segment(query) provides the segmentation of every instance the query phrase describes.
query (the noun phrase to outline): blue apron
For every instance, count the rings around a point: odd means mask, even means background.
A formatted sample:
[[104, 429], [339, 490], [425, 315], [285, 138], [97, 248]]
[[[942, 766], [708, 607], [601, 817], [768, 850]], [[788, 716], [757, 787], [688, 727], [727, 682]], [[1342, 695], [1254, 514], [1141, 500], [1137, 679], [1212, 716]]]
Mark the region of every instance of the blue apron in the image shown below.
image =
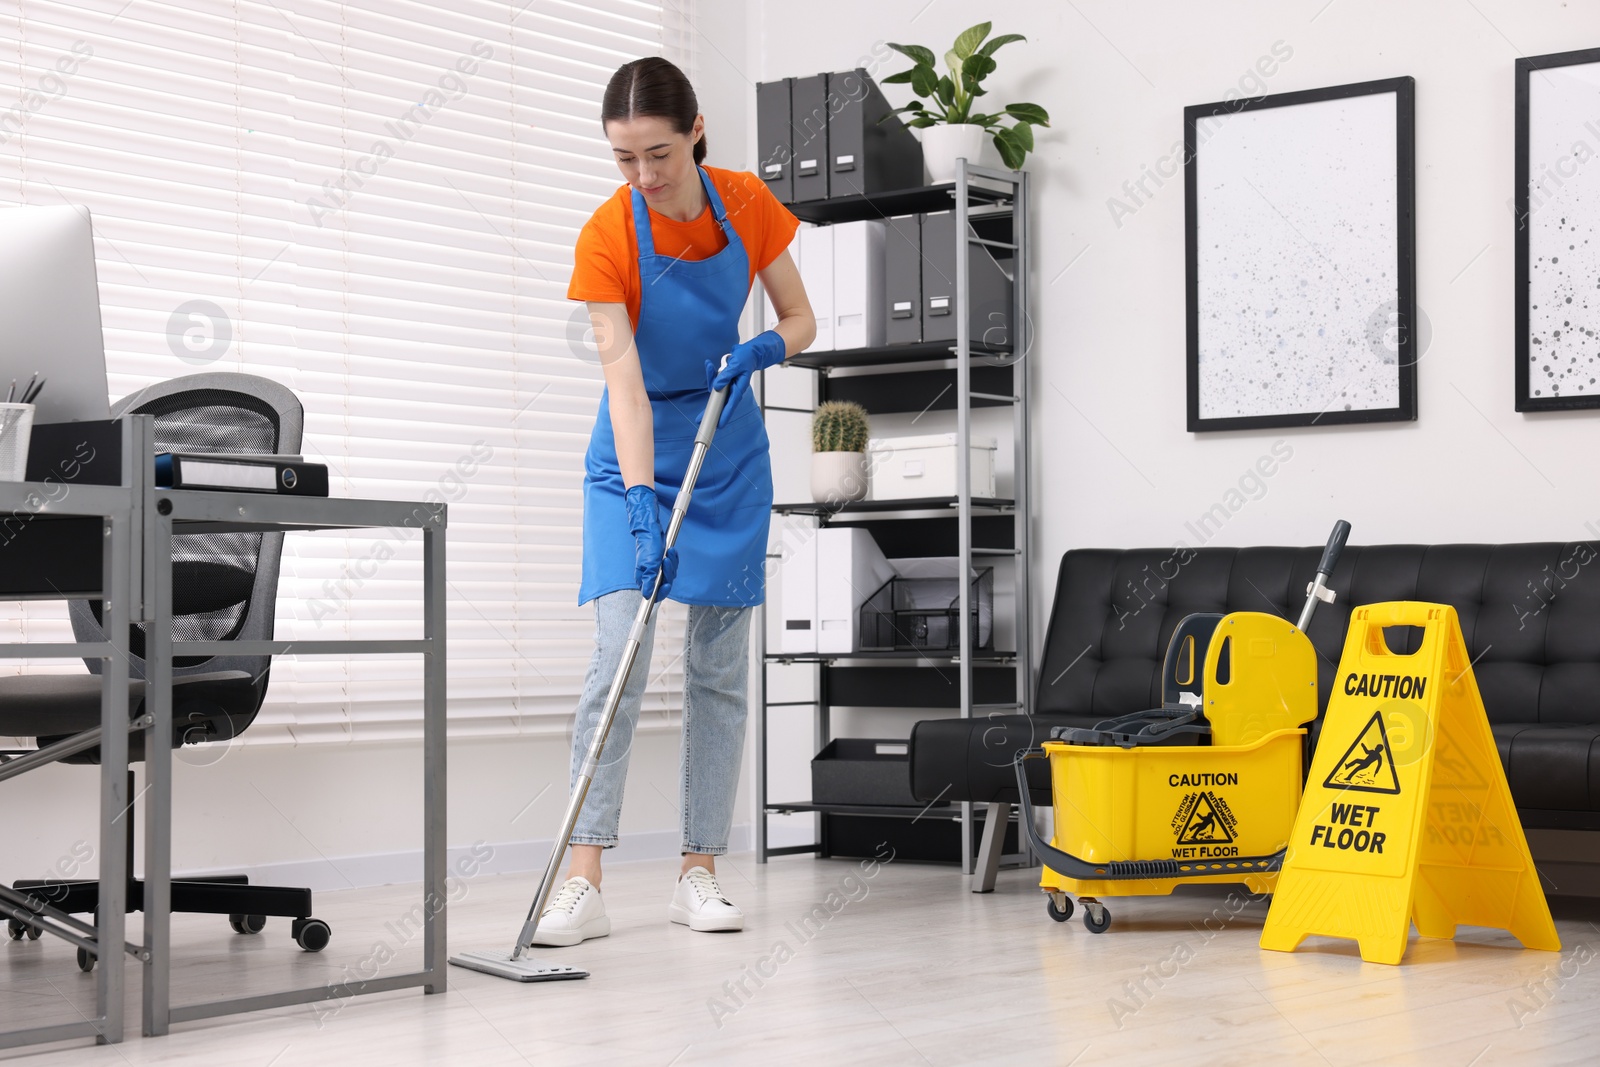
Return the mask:
[[[641, 295], [635, 342], [653, 412], [656, 490], [663, 529], [687, 468], [697, 427], [708, 398], [705, 363], [730, 352], [739, 340], [739, 322], [750, 288], [748, 255], [704, 169], [696, 167], [711, 208], [729, 243], [720, 252], [704, 260], [677, 259], [655, 253], [647, 203], [637, 189], [632, 192], [633, 222], [638, 246]], [[749, 390], [719, 428], [700, 472], [676, 547], [680, 563], [669, 599], [691, 605], [750, 607], [764, 600], [765, 559], [773, 495], [768, 438], [753, 391]], [[619, 590], [634, 587], [635, 548], [625, 511], [625, 488], [619, 468], [607, 392], [602, 395], [585, 462], [582, 576], [579, 603]]]

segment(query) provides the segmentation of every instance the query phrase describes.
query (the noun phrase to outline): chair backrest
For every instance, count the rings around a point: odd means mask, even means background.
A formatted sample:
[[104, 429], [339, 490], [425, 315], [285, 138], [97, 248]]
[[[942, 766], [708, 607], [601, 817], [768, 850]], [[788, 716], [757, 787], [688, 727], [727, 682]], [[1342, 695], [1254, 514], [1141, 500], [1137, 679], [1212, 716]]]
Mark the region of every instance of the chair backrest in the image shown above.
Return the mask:
[[[304, 410], [292, 391], [275, 382], [248, 374], [215, 372], [189, 375], [154, 385], [126, 397], [113, 407], [113, 415], [140, 414], [154, 416], [154, 447], [159, 452], [295, 454], [301, 449]], [[173, 536], [173, 640], [265, 640], [273, 638], [282, 533], [200, 533]], [[265, 697], [270, 656], [225, 656], [176, 658], [173, 678], [224, 671], [244, 671], [252, 678], [256, 696], [247, 716], [252, 719]], [[73, 629], [79, 640], [103, 640], [98, 602], [74, 602], [69, 606]], [[136, 624], [130, 636], [132, 677], [144, 678], [145, 627]], [[230, 734], [249, 724], [234, 717]], [[98, 673], [100, 661], [90, 660], [89, 669]]]

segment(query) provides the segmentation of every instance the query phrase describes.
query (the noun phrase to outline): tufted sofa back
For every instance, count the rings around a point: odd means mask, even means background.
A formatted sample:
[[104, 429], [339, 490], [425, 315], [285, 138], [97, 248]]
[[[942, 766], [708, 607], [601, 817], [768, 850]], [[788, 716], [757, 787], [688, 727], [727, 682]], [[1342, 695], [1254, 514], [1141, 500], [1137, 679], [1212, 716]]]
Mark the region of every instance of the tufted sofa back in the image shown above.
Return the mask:
[[[1353, 606], [1407, 599], [1451, 604], [1457, 611], [1491, 723], [1600, 723], [1600, 542], [1494, 544], [1347, 546], [1330, 584], [1339, 593], [1337, 603], [1319, 605], [1308, 635], [1319, 653], [1319, 699], [1325, 708]], [[1193, 549], [1072, 550], [1062, 557], [1038, 683], [1035, 713], [1107, 716], [1161, 705], [1160, 669], [1169, 638], [1181, 617], [1193, 612], [1261, 611], [1297, 619], [1322, 548], [1218, 547]], [[1416, 634], [1408, 634], [1396, 651], [1415, 651]]]

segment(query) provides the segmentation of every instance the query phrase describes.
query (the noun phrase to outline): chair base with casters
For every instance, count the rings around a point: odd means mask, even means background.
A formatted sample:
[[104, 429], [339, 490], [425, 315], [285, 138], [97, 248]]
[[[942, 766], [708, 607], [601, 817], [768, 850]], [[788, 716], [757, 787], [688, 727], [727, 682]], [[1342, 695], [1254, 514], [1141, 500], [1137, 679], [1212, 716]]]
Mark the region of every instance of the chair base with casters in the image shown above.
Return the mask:
[[[221, 875], [199, 880], [172, 880], [171, 912], [225, 915], [235, 934], [260, 934], [268, 917], [290, 918], [292, 939], [305, 951], [319, 952], [331, 942], [331, 926], [312, 916], [312, 891], [308, 888], [251, 885], [245, 876]], [[0, 722], [10, 727], [29, 727], [36, 716], [48, 716], [49, 728], [58, 730], [68, 724], [88, 726], [89, 716], [99, 717], [100, 686], [97, 677], [87, 676], [23, 676], [0, 680]], [[239, 671], [190, 676], [174, 691], [177, 743], [217, 739], [229, 706], [255, 698], [251, 677]], [[11, 883], [17, 893], [63, 914], [98, 914], [99, 884], [96, 880], [54, 879], [22, 879]], [[40, 927], [11, 916], [6, 927], [10, 940], [38, 939]], [[127, 911], [143, 911], [144, 882], [130, 879], [126, 891]], [[127, 870], [133, 870], [135, 808], [131, 804], [126, 815]], [[142, 714], [143, 682], [130, 682], [130, 702], [135, 720]], [[97, 748], [67, 756], [59, 762], [98, 762]], [[96, 957], [79, 947], [76, 958], [81, 971], [93, 971]], [[131, 758], [142, 758], [144, 731], [130, 735]], [[41, 735], [41, 747], [71, 738]], [[133, 771], [129, 772], [128, 797], [138, 796]]]

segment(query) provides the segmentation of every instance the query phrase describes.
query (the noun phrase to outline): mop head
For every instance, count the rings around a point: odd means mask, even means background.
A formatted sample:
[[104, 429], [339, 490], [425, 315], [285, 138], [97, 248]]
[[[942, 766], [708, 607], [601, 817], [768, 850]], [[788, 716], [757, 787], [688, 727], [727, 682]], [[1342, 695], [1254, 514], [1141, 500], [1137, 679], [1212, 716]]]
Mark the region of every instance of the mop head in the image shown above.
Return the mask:
[[589, 972], [568, 966], [536, 963], [526, 955], [516, 960], [511, 959], [509, 951], [480, 950], [467, 952], [448, 958], [450, 964], [519, 982], [531, 982], [581, 979], [589, 976]]

